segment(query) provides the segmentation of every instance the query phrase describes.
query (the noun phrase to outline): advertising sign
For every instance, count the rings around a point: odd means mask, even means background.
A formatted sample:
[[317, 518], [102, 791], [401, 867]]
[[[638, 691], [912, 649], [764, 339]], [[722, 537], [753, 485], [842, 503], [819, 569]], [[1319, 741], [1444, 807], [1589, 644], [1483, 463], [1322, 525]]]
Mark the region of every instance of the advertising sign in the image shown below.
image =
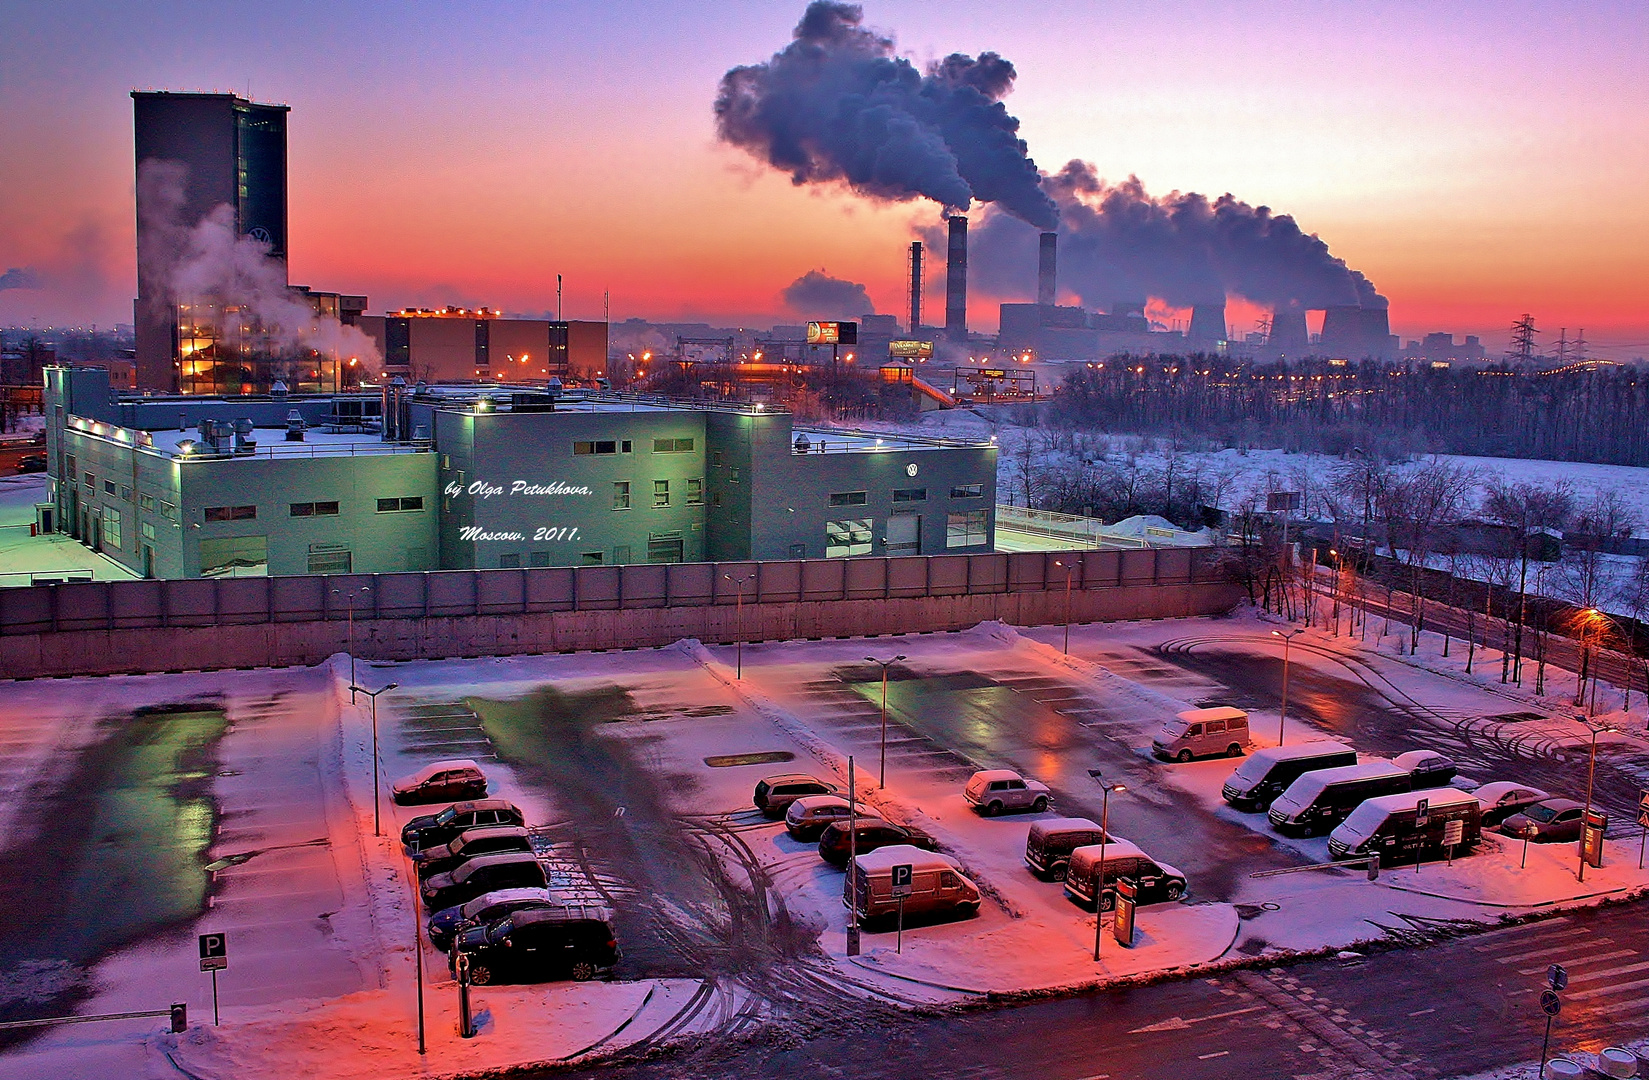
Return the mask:
[[912, 359], [924, 359], [931, 358], [934, 353], [933, 342], [912, 340], [894, 340], [889, 343], [889, 357]]
[[1603, 842], [1607, 819], [1606, 815], [1597, 811], [1590, 811], [1584, 823], [1581, 844], [1581, 857], [1585, 863], [1595, 868], [1601, 868], [1603, 855]]
[[857, 344], [857, 322], [812, 321], [807, 324], [806, 339], [809, 345]]
[[1116, 897], [1116, 907], [1113, 925], [1113, 935], [1118, 944], [1127, 947], [1132, 947], [1134, 943], [1136, 892], [1134, 882], [1126, 879], [1119, 879], [1115, 881]]

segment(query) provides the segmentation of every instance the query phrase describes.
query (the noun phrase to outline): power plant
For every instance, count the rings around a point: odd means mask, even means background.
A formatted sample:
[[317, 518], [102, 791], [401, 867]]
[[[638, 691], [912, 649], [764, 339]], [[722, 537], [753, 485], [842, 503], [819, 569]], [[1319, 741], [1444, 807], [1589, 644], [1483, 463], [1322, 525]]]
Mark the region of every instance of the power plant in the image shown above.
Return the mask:
[[1037, 303], [1046, 306], [1053, 306], [1056, 302], [1057, 288], [1057, 255], [1058, 233], [1045, 231], [1040, 234], [1039, 243], [1039, 257]]

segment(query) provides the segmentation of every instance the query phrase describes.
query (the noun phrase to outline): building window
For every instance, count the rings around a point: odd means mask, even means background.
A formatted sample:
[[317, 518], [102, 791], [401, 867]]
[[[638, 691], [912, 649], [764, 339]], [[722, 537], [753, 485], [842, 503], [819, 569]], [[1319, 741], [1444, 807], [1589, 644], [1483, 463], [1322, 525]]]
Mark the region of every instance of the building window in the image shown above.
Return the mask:
[[867, 493], [863, 491], [837, 492], [829, 494], [829, 506], [834, 507], [863, 505], [867, 504]]
[[627, 510], [631, 508], [631, 484], [627, 482], [613, 482], [613, 495], [612, 510]]
[[150, 523], [145, 522], [140, 524], [140, 534], [144, 539], [152, 542], [156, 540], [156, 534], [154, 526]]
[[653, 507], [662, 508], [670, 506], [670, 482], [666, 480], [654, 480], [653, 485]]
[[650, 536], [648, 543], [648, 563], [679, 563], [683, 561], [684, 543], [682, 536]]
[[117, 495], [117, 487], [114, 482], [107, 479], [103, 481], [103, 490], [106, 495], [114, 496]]
[[422, 511], [424, 508], [422, 495], [417, 497], [381, 498], [377, 500], [377, 512], [381, 513]]
[[125, 501], [130, 502], [132, 498], [133, 493], [131, 488], [123, 485], [120, 488], [120, 498]]
[[96, 490], [96, 485], [95, 474], [88, 471], [82, 475], [83, 482], [88, 489], [94, 491]]
[[872, 547], [873, 519], [847, 519], [825, 523], [825, 557], [832, 558], [870, 554]]
[[508, 553], [499, 555], [499, 568], [521, 568], [521, 555], [518, 553]]
[[161, 516], [166, 519], [175, 519], [176, 515], [176, 508], [174, 504], [168, 502], [162, 501], [159, 505]]
[[695, 440], [691, 438], [660, 439], [656, 438], [653, 441], [653, 453], [675, 453], [690, 452], [694, 450]]
[[921, 502], [926, 501], [927, 493], [925, 488], [916, 488], [912, 489], [895, 489], [892, 493], [892, 502]]
[[954, 499], [982, 498], [984, 494], [984, 484], [976, 484], [953, 486], [950, 491], [950, 497]]
[[219, 506], [204, 508], [203, 514], [205, 522], [213, 522], [247, 520], [256, 519], [256, 506]]
[[728, 483], [733, 484], [737, 484], [741, 482], [741, 471], [737, 468], [730, 468], [728, 474]]
[[703, 479], [694, 478], [687, 480], [686, 505], [703, 505]]
[[336, 501], [322, 502], [294, 503], [289, 505], [289, 514], [293, 517], [333, 516], [338, 516], [340, 504]]
[[718, 491], [716, 492], [712, 492], [711, 499], [711, 505], [718, 508], [722, 506], [722, 494]]
[[77, 478], [77, 460], [75, 455], [65, 455], [65, 464], [66, 476], [69, 480], [73, 480]]
[[967, 547], [984, 545], [988, 542], [987, 527], [987, 511], [983, 510], [973, 510], [947, 514], [947, 527], [946, 544], [947, 548]]
[[633, 452], [633, 442], [630, 440], [621, 440], [621, 453], [628, 454]]
[[223, 577], [267, 576], [267, 537], [260, 536], [205, 538], [200, 541], [201, 577]]
[[113, 548], [119, 550], [122, 546], [122, 524], [121, 515], [118, 510], [106, 507], [103, 511], [102, 520], [102, 542], [105, 547]]
[[139, 494], [139, 501], [140, 509], [151, 512], [155, 511], [155, 500], [153, 496], [146, 494]]
[[632, 556], [632, 552], [631, 545], [615, 545], [613, 549], [613, 562], [616, 564], [627, 564], [631, 562]]
[[580, 565], [600, 565], [604, 563], [604, 553], [600, 551], [582, 552], [580, 555]]
[[534, 551], [529, 553], [528, 560], [528, 565], [532, 567], [547, 567], [551, 565], [551, 553], [548, 551]]
[[319, 544], [310, 546], [307, 557], [308, 573], [315, 574], [352, 573], [352, 553], [349, 549], [334, 545], [324, 545]]
[[618, 443], [613, 440], [600, 440], [596, 441], [574, 441], [574, 456], [607, 455], [613, 455], [618, 453]]
[[711, 453], [711, 462], [713, 466], [718, 467], [722, 466], [723, 462], [723, 452], [718, 450]]

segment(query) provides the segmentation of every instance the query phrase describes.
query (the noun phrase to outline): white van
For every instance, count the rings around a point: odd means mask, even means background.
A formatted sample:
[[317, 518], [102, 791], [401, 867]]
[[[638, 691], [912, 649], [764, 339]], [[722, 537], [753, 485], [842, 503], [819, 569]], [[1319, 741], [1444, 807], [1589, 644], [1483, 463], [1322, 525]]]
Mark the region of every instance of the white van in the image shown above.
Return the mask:
[[1232, 707], [1211, 707], [1184, 711], [1165, 723], [1152, 744], [1153, 755], [1160, 759], [1188, 762], [1195, 757], [1222, 756], [1239, 757], [1249, 742], [1248, 713]]
[[982, 895], [977, 886], [961, 873], [960, 864], [947, 856], [908, 845], [890, 845], [856, 857], [852, 872], [844, 877], [843, 904], [851, 908], [854, 901], [854, 883], [857, 882], [858, 915], [866, 921], [895, 915], [899, 909], [899, 899], [893, 892], [893, 869], [897, 866], [911, 866], [910, 892], [904, 897], [904, 913], [906, 917], [924, 914], [978, 913]]

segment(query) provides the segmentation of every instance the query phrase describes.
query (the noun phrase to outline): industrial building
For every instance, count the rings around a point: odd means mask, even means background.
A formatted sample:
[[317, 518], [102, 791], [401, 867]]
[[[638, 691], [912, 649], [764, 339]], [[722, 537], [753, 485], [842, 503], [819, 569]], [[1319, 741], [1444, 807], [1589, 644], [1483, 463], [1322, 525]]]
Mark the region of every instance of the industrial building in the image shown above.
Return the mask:
[[633, 395], [518, 385], [408, 385], [398, 379], [374, 392], [296, 395], [277, 385], [272, 394], [229, 397], [116, 395], [102, 369], [53, 367], [46, 369], [47, 440], [51, 501], [36, 510], [41, 529], [66, 533], [144, 576], [174, 578], [984, 552], [993, 547], [997, 447], [989, 442], [888, 437], [830, 429], [798, 429], [788, 413], [763, 407], [685, 403]]
[[495, 309], [448, 307], [441, 309], [405, 309], [383, 316], [360, 316], [354, 324], [375, 341], [384, 360], [384, 377], [400, 375], [410, 383], [462, 382], [476, 380], [518, 383], [545, 382], [552, 378], [592, 385], [607, 376], [608, 328], [606, 322], [512, 318]]

